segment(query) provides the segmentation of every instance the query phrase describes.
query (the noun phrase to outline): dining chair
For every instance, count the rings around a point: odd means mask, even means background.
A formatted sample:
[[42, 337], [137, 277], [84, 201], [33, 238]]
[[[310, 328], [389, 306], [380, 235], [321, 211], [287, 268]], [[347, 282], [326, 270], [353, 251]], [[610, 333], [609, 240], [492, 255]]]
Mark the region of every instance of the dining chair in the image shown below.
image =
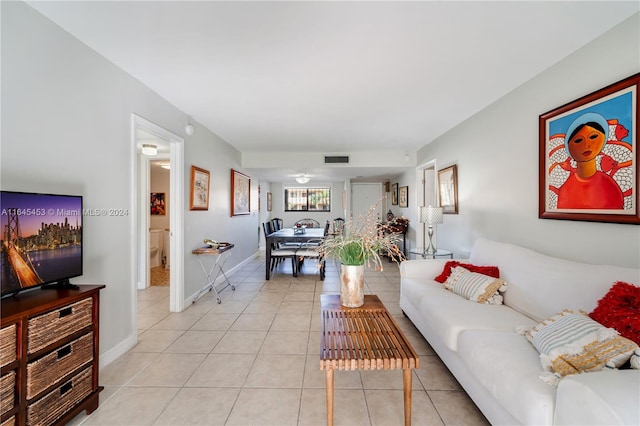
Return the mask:
[[274, 232], [279, 230], [283, 228], [283, 219], [279, 218], [273, 218], [272, 217], [271, 222]]
[[325, 260], [323, 255], [321, 251], [321, 246], [323, 242], [323, 239], [312, 239], [301, 244], [300, 248], [296, 252], [296, 256], [298, 260], [298, 271], [302, 270], [302, 266], [305, 259], [309, 258], [313, 258], [317, 260], [316, 266], [317, 264], [320, 274], [320, 279], [324, 281], [325, 275]]
[[[271, 272], [273, 272], [276, 266], [286, 259], [291, 259], [292, 269], [293, 276], [296, 277], [298, 269], [296, 252], [298, 248], [296, 247], [288, 248], [284, 248], [276, 246], [276, 244], [271, 244], [271, 246], [266, 248], [269, 249], [270, 247], [271, 259], [269, 267]], [[268, 243], [267, 236], [272, 233], [271, 222], [263, 222], [263, 230], [265, 237], [265, 241], [267, 245]]]
[[344, 233], [345, 225], [345, 221], [344, 219], [339, 217], [333, 220], [333, 233], [336, 235], [341, 235]]
[[[318, 247], [323, 241], [323, 239], [313, 239], [309, 240], [304, 243], [300, 244], [300, 248]], [[328, 236], [330, 228], [330, 224], [329, 220], [327, 220], [324, 229], [323, 235], [325, 238]]]

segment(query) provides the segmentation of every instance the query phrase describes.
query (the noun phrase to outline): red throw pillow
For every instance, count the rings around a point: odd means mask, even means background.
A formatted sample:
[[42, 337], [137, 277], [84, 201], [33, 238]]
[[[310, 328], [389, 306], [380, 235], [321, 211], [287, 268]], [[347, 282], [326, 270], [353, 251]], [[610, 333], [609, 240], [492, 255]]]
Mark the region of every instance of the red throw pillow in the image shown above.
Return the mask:
[[618, 331], [620, 335], [629, 339], [640, 345], [640, 287], [624, 282], [618, 281], [612, 286], [604, 297], [599, 300], [597, 306], [589, 315], [593, 319], [606, 327], [613, 328]]
[[495, 266], [478, 266], [471, 264], [467, 264], [461, 263], [457, 261], [448, 261], [445, 265], [441, 274], [434, 278], [434, 280], [440, 283], [444, 283], [447, 279], [451, 273], [452, 269], [457, 266], [463, 267], [469, 271], [478, 273], [489, 276], [495, 278], [499, 278], [499, 268]]

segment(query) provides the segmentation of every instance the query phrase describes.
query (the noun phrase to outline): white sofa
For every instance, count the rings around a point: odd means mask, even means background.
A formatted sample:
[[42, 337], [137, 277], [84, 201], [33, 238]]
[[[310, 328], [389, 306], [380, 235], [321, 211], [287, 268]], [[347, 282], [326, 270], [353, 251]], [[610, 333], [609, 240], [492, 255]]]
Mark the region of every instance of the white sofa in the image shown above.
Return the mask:
[[556, 388], [542, 381], [539, 377], [543, 372], [538, 352], [515, 328], [523, 326], [529, 327], [568, 308], [592, 311], [614, 282], [623, 281], [638, 285], [640, 280], [640, 269], [578, 263], [548, 256], [511, 244], [478, 239], [466, 264], [499, 266], [500, 276], [508, 282], [503, 305], [491, 305], [474, 303], [447, 290], [432, 278], [440, 274], [448, 259], [404, 261], [401, 265], [401, 288], [400, 307], [408, 318], [412, 321], [483, 413], [492, 424], [523, 424], [532, 425], [565, 424], [583, 425], [640, 424], [640, 370], [610, 370], [566, 376]]

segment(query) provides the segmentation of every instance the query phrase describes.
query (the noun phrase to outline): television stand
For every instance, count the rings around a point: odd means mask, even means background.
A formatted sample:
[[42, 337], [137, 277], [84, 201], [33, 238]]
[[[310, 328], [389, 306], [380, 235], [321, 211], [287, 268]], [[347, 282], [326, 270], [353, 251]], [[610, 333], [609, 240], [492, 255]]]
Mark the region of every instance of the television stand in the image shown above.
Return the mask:
[[32, 425], [62, 426], [72, 422], [77, 415], [84, 411], [88, 415], [99, 407], [99, 395], [103, 388], [99, 385], [100, 291], [105, 285], [80, 285], [78, 290], [32, 291], [21, 292], [16, 298], [4, 298], [1, 302], [0, 340], [1, 344], [0, 366], [2, 371], [2, 391], [0, 409], [0, 423], [19, 426]]
[[61, 289], [78, 290], [80, 286], [70, 283], [69, 279], [65, 279], [55, 283], [47, 284], [41, 287], [43, 289], [52, 289], [56, 290]]

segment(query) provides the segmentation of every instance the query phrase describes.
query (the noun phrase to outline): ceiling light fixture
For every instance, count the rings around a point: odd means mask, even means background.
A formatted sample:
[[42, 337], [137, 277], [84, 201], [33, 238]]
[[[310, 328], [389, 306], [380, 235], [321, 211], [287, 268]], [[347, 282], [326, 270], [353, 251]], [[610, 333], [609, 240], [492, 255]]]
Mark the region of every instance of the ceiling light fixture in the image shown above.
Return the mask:
[[305, 184], [305, 183], [309, 182], [310, 178], [305, 174], [300, 176], [299, 176], [295, 178], [296, 181], [301, 184]]
[[142, 154], [146, 155], [153, 156], [157, 155], [157, 146], [152, 144], [143, 144], [142, 147]]
[[194, 126], [191, 124], [187, 124], [185, 127], [185, 132], [188, 136], [192, 136], [194, 134], [195, 130]]
[[160, 163], [160, 167], [166, 169], [170, 170], [170, 163]]

